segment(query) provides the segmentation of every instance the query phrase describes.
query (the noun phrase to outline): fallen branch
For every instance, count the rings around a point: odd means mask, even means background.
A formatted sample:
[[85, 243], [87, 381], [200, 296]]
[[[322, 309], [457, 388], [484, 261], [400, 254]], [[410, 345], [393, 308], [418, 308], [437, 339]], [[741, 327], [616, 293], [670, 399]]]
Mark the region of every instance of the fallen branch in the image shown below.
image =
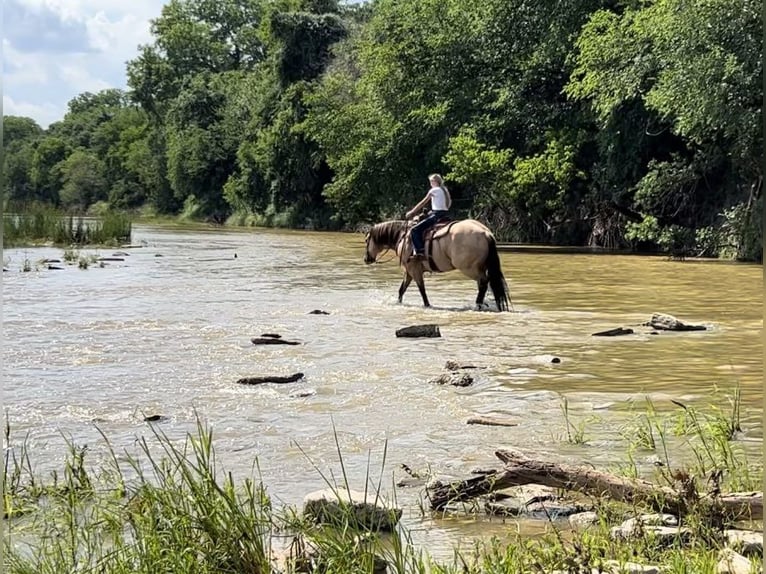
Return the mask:
[[605, 496], [620, 502], [645, 504], [657, 511], [680, 515], [686, 514], [693, 508], [701, 509], [705, 512], [722, 515], [731, 520], [746, 519], [761, 519], [763, 515], [763, 492], [733, 493], [714, 497], [706, 495], [696, 500], [689, 500], [671, 488], [655, 485], [645, 480], [621, 477], [589, 468], [530, 459], [518, 451], [510, 450], [498, 450], [495, 454], [506, 466], [493, 475], [475, 477], [447, 484], [435, 483], [426, 490], [433, 510], [443, 509], [448, 503], [466, 500], [505, 488], [527, 484], [538, 484], [561, 489], [573, 490], [592, 496]]
[[237, 384], [257, 385], [258, 384], [271, 383], [282, 384], [296, 382], [304, 377], [304, 373], [296, 373], [289, 376], [272, 376], [250, 377], [242, 378], [237, 381]]
[[291, 341], [279, 338], [269, 337], [261, 337], [259, 338], [252, 338], [251, 341], [254, 345], [299, 345], [299, 342]]
[[487, 417], [475, 417], [469, 418], [465, 424], [472, 425], [501, 426], [510, 427], [518, 426], [518, 422]]

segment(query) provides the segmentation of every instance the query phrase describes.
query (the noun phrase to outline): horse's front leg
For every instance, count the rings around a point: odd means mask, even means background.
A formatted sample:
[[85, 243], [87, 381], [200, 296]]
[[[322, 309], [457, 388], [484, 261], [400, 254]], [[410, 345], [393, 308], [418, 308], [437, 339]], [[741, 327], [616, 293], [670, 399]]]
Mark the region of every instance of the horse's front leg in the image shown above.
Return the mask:
[[424, 306], [428, 308], [430, 305], [426, 292], [424, 282], [422, 275], [420, 277], [415, 279], [421, 295], [423, 300]]
[[404, 277], [401, 284], [399, 289], [398, 302], [402, 304], [403, 296], [412, 281], [412, 277], [409, 273], [405, 271]]
[[[416, 261], [410, 261], [404, 266], [405, 272], [405, 279], [402, 283], [402, 288], [406, 289], [406, 285], [408, 286], [411, 280], [414, 279], [419, 289], [425, 307], [431, 307], [426, 293], [423, 276], [424, 278], [423, 268], [420, 262]], [[404, 293], [403, 292], [400, 287], [400, 293]]]

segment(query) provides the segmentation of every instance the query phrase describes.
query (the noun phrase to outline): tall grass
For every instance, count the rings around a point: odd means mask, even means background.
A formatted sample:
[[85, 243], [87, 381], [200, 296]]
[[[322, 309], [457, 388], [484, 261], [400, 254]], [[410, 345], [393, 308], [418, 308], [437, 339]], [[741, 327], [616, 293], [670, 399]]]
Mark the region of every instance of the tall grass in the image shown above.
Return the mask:
[[182, 445], [175, 445], [165, 434], [155, 433], [161, 447], [161, 457], [153, 454], [148, 440], [139, 440], [141, 456], [127, 456], [128, 469], [134, 477], [127, 481], [114, 450], [100, 471], [89, 470], [85, 463], [86, 449], [70, 445], [62, 476], [54, 472], [45, 484], [33, 475], [26, 447], [6, 453], [4, 496], [6, 527], [4, 560], [7, 573], [53, 573], [67, 572], [134, 573], [178, 572], [201, 573], [247, 572], [257, 574], [270, 572], [270, 542], [273, 526], [270, 500], [261, 484], [248, 479], [237, 489], [231, 475], [219, 473], [212, 445], [212, 431], [199, 424], [196, 435], [189, 435]]
[[[5, 518], [4, 571], [12, 574], [76, 572], [105, 574], [150, 573], [246, 573], [261, 574], [307, 572], [326, 574], [374, 573], [405, 574], [473, 574], [545, 572], [591, 572], [592, 567], [614, 572], [613, 567], [629, 562], [659, 565], [666, 574], [714, 574], [726, 524], [712, 523], [694, 506], [682, 520], [692, 533], [689, 541], [661, 544], [648, 533], [628, 542], [610, 537], [610, 527], [643, 509], [601, 499], [594, 501], [600, 521], [582, 532], [565, 530], [552, 520], [546, 533], [532, 538], [517, 535], [509, 540], [492, 539], [475, 543], [467, 552], [456, 550], [452, 562], [438, 563], [414, 544], [410, 533], [400, 525], [392, 532], [362, 524], [353, 505], [339, 504], [342, 511], [320, 521], [290, 508], [274, 508], [263, 483], [249, 478], [238, 482], [216, 463], [212, 430], [198, 420], [196, 431], [175, 442], [154, 426], [152, 435], [138, 440], [138, 454], [116, 453], [107, 441], [107, 456], [93, 465], [89, 463], [92, 452], [69, 441], [62, 469], [42, 478], [35, 473], [26, 439], [15, 445], [6, 424], [3, 504]], [[684, 405], [681, 409], [688, 420], [683, 434], [696, 453], [688, 472], [701, 477], [714, 471], [725, 475], [721, 483], [751, 488], [761, 482], [757, 470], [749, 468], [730, 444], [727, 451], [717, 441], [731, 442], [733, 435], [720, 430], [736, 428], [740, 400], [735, 392], [730, 413], [718, 409], [703, 413]], [[650, 406], [650, 413], [637, 421], [647, 432], [639, 439], [644, 447], [651, 445], [645, 438], [652, 428], [655, 449], [665, 449], [667, 422]], [[342, 471], [338, 478], [312, 463], [342, 504], [345, 490], [355, 487], [347, 474], [336, 433], [335, 440]], [[380, 499], [386, 453], [377, 479], [371, 479], [370, 461], [363, 491], [373, 500]]]
[[9, 247], [47, 243], [58, 245], [115, 245], [131, 241], [132, 223], [128, 215], [112, 212], [107, 212], [97, 218], [86, 218], [65, 213], [52, 207], [35, 204], [10, 213], [6, 211], [3, 222], [3, 234], [4, 244]]

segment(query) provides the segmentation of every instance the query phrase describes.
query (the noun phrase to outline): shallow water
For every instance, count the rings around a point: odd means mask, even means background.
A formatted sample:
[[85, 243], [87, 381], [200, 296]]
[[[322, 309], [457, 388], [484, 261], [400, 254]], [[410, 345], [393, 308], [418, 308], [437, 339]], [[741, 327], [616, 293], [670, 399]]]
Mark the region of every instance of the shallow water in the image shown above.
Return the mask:
[[[458, 540], [515, 529], [514, 522], [424, 518], [418, 509], [422, 489], [394, 489], [402, 464], [443, 477], [462, 477], [475, 467], [497, 466], [494, 449], [511, 446], [544, 458], [606, 466], [622, 461], [627, 444], [620, 432], [649, 398], [660, 412], [676, 409], [670, 399], [702, 407], [714, 402], [728, 409], [725, 397], [738, 383], [742, 391], [743, 431], [739, 442], [760, 453], [762, 389], [762, 266], [707, 261], [674, 262], [657, 257], [548, 253], [519, 250], [500, 254], [515, 312], [474, 311], [475, 285], [456, 272], [425, 279], [433, 309], [423, 309], [414, 283], [401, 306], [395, 302], [400, 276], [394, 262], [365, 267], [363, 235], [349, 234], [186, 228], [136, 225], [129, 255], [102, 268], [50, 270], [38, 260], [63, 256], [61, 248], [6, 249], [3, 279], [4, 399], [16, 444], [28, 431], [33, 458], [42, 472], [56, 467], [64, 456], [64, 436], [92, 446], [94, 460], [103, 444], [96, 423], [118, 450], [134, 451], [136, 436], [152, 436], [143, 416], [160, 413], [168, 418], [156, 426], [175, 440], [194, 430], [196, 415], [212, 425], [219, 462], [239, 478], [253, 474], [256, 459], [268, 492], [285, 503], [298, 504], [307, 492], [326, 486], [319, 471], [339, 478], [344, 470], [353, 488], [363, 489], [365, 477], [382, 481], [384, 491], [405, 508], [404, 522], [436, 556]], [[642, 325], [656, 311], [708, 326], [708, 331], [652, 335]], [[465, 388], [427, 384], [443, 372], [447, 359], [487, 367], [473, 372], [476, 384]], [[288, 385], [237, 386], [240, 377], [304, 372], [304, 380]], [[441, 339], [396, 339], [395, 329], [417, 323], [438, 323]], [[565, 396], [573, 425], [584, 425], [586, 445], [568, 444], [562, 406]], [[297, 346], [253, 346], [250, 339], [268, 331], [305, 344]], [[466, 426], [467, 418], [479, 415], [513, 418], [517, 427]], [[611, 338], [591, 337], [592, 333], [621, 326], [634, 328], [636, 335]], [[522, 527], [533, 533], [545, 527], [528, 521]], [[110, 257], [117, 249], [83, 251]], [[20, 273], [25, 258], [31, 260], [33, 272]], [[330, 315], [310, 315], [313, 309], [329, 311]]]

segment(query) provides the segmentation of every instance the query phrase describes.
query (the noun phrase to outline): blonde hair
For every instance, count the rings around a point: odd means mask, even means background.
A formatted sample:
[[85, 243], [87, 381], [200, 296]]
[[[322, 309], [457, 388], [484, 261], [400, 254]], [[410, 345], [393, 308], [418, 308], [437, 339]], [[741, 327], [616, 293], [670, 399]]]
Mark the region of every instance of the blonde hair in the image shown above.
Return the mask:
[[444, 184], [443, 179], [441, 175], [437, 173], [436, 173], [429, 175], [429, 182], [430, 180], [434, 180], [437, 182], [438, 186], [443, 188], [446, 191], [448, 191], [446, 186]]

